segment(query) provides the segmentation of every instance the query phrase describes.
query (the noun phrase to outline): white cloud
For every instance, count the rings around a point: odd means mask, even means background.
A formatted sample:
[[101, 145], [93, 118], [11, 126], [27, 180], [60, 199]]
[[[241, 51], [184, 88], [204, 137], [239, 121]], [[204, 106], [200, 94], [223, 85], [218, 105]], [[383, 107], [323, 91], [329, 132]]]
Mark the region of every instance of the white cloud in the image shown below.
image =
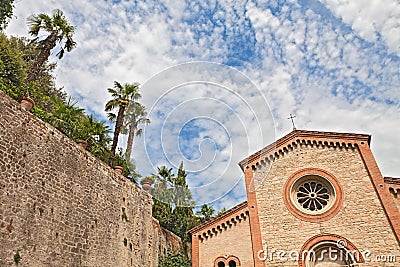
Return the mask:
[[[241, 159], [272, 142], [276, 138], [288, 133], [292, 126], [288, 118], [290, 112], [296, 114], [296, 128], [317, 130], [372, 133], [372, 148], [384, 175], [400, 176], [398, 157], [400, 115], [399, 26], [400, 17], [399, 4], [395, 0], [353, 1], [339, 1], [323, 0], [320, 9], [293, 1], [246, 2], [216, 1], [176, 1], [166, 0], [159, 3], [149, 1], [112, 3], [108, 1], [72, 1], [24, 0], [16, 3], [15, 18], [6, 31], [10, 34], [27, 35], [26, 17], [33, 13], [48, 12], [55, 8], [61, 8], [76, 28], [77, 48], [60, 60], [56, 72], [58, 86], [64, 86], [67, 92], [79, 98], [82, 106], [104, 116], [103, 106], [109, 98], [106, 88], [113, 86], [113, 81], [142, 83], [143, 103], [148, 107], [152, 122], [145, 130], [145, 135], [135, 141], [134, 153], [138, 168], [145, 175], [153, 171], [161, 164], [176, 165], [189, 154], [196, 160], [184, 162], [188, 169], [201, 171], [190, 173], [189, 179], [198, 203], [213, 201], [225, 195], [243, 176], [237, 164]], [[232, 206], [244, 198], [244, 183], [239, 181], [238, 187], [215, 204], [220, 208]], [[180, 63], [199, 60], [213, 61], [235, 65], [243, 74], [215, 65], [203, 63], [181, 65], [168, 70], [164, 69]], [[179, 136], [179, 130], [187, 130], [184, 126], [193, 125], [193, 136]], [[199, 183], [212, 183], [212, 187], [198, 187]], [[250, 83], [244, 75], [248, 76], [255, 84]], [[325, 15], [330, 9], [333, 16]], [[199, 118], [190, 124], [190, 119]], [[213, 118], [207, 121], [204, 117]]]
[[367, 2], [360, 0], [344, 0], [340, 1], [334, 0], [320, 0], [325, 4], [333, 11], [335, 15], [343, 19], [344, 22], [348, 24], [364, 39], [371, 42], [375, 42], [380, 34], [389, 49], [389, 52], [393, 53], [400, 54], [400, 3], [395, 0], [371, 0]]

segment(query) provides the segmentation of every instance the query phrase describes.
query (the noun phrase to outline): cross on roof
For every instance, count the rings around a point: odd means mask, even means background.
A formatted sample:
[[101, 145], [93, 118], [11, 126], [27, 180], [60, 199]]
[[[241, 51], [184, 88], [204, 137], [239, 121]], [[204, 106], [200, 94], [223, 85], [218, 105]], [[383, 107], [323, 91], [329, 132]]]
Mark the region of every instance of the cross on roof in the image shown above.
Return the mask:
[[294, 125], [294, 120], [293, 119], [297, 116], [295, 116], [291, 114], [290, 113], [290, 117], [287, 119], [290, 119], [292, 123], [293, 127], [293, 131], [296, 130], [295, 123]]

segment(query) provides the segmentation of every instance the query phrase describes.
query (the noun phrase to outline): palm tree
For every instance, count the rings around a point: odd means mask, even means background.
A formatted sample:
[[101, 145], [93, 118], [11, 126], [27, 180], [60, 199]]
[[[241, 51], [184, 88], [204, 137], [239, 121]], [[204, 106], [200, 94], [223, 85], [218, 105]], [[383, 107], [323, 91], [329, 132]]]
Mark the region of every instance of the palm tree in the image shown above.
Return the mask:
[[57, 9], [53, 13], [51, 17], [47, 14], [41, 13], [37, 15], [33, 15], [28, 18], [29, 33], [36, 38], [32, 41], [36, 41], [40, 38], [38, 36], [41, 31], [44, 31], [50, 33], [45, 39], [38, 41], [38, 45], [40, 52], [35, 61], [33, 66], [29, 72], [25, 82], [28, 83], [36, 79], [36, 77], [43, 65], [48, 59], [52, 49], [56, 46], [57, 42], [61, 45], [61, 48], [57, 55], [60, 60], [66, 51], [69, 52], [76, 46], [76, 42], [72, 38], [75, 28], [74, 26], [71, 26], [61, 10]]
[[64, 102], [53, 98], [54, 109], [52, 112], [49, 122], [55, 127], [68, 136], [73, 138], [77, 130], [79, 125], [79, 121], [84, 118], [84, 110], [77, 106], [78, 101], [70, 97]]
[[128, 138], [126, 150], [125, 155], [126, 159], [130, 159], [131, 154], [135, 135], [139, 137], [142, 135], [143, 129], [139, 128], [139, 124], [148, 124], [152, 121], [146, 117], [147, 115], [146, 107], [139, 103], [132, 103], [129, 107], [125, 115], [124, 121], [124, 125], [125, 133], [128, 133]]
[[110, 164], [112, 165], [116, 150], [119, 135], [121, 131], [121, 127], [123, 126], [123, 122], [126, 109], [131, 102], [136, 102], [141, 96], [139, 92], [139, 83], [135, 83], [131, 84], [126, 83], [123, 85], [116, 81], [114, 81], [114, 88], [107, 88], [108, 92], [114, 97], [106, 103], [105, 108], [106, 113], [114, 109], [118, 108], [118, 113], [116, 119], [114, 134], [112, 143], [111, 150]]
[[109, 137], [110, 129], [103, 120], [99, 121], [91, 114], [90, 114], [80, 121], [79, 130], [76, 135], [74, 139], [81, 139], [86, 140], [89, 144], [89, 151], [94, 155], [104, 161], [107, 161], [110, 153], [109, 148], [109, 143], [111, 142], [111, 138]]

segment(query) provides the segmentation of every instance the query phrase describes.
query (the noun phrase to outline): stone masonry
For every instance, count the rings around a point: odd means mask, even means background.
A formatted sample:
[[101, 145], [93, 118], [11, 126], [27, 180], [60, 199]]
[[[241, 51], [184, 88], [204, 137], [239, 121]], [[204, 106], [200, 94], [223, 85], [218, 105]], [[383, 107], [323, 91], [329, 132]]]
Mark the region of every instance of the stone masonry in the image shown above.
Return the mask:
[[19, 104], [0, 91], [0, 266], [16, 266], [14, 258], [20, 256], [19, 266], [69, 266], [73, 267], [86, 266], [157, 266], [158, 256], [170, 249], [176, 250], [181, 246], [179, 237], [161, 228], [158, 222], [151, 215], [151, 196], [136, 186], [79, 146], [56, 129], [20, 108]]

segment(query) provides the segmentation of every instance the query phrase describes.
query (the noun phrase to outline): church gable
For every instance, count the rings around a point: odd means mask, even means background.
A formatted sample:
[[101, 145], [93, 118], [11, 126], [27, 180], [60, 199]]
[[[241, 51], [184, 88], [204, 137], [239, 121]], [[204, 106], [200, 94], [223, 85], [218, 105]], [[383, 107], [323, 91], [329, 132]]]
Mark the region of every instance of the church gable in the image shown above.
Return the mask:
[[[385, 240], [385, 246], [392, 248], [395, 255], [400, 253], [396, 232], [398, 228], [398, 211], [391, 197], [369, 148], [370, 135], [311, 132], [305, 131], [294, 131], [265, 149], [256, 153], [241, 162], [242, 168], [252, 175], [246, 175], [246, 183], [248, 190], [248, 196], [254, 194], [254, 204], [249, 198], [249, 205], [256, 206], [259, 222], [261, 244], [252, 244], [264, 248], [267, 244], [270, 249], [289, 251], [299, 251], [306, 241], [320, 235], [327, 236], [331, 235], [340, 236], [362, 250], [370, 250], [376, 253], [387, 251], [375, 240]], [[273, 260], [269, 263], [280, 263]]]

